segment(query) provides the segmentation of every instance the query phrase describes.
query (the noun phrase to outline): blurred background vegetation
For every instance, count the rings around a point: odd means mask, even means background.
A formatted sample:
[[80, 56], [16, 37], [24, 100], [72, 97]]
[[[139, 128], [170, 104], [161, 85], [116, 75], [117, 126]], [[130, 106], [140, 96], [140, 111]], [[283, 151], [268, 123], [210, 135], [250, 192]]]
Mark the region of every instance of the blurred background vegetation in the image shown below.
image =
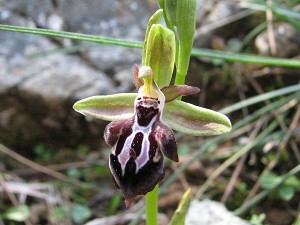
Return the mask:
[[[107, 161], [110, 151], [102, 139], [105, 122], [87, 120], [73, 111], [72, 104], [80, 98], [100, 94], [135, 91], [132, 82], [132, 66], [140, 63], [142, 41], [148, 18], [158, 7], [155, 1], [87, 1], [72, 5], [67, 1], [9, 1], [1, 0], [0, 5], [0, 24], [30, 27], [34, 30], [0, 26], [0, 66], [0, 158], [0, 224], [81, 224], [95, 218], [119, 218], [119, 222], [109, 224], [130, 224], [140, 212], [143, 197], [131, 209], [125, 209], [122, 197], [113, 187]], [[299, 126], [300, 110], [300, 2], [296, 0], [242, 1], [199, 1], [195, 42], [186, 83], [201, 88], [200, 94], [184, 99], [189, 102], [224, 113], [230, 117], [234, 128], [231, 133], [216, 137], [193, 137], [176, 134], [179, 147], [180, 163], [166, 162], [166, 179], [162, 182], [159, 203], [161, 224], [167, 224], [186, 188], [191, 187], [193, 199], [211, 199], [224, 204], [229, 210], [253, 224], [288, 225], [299, 221], [300, 177], [300, 130]], [[68, 33], [47, 33], [48, 37], [23, 33], [35, 33], [34, 27], [82, 33], [78, 36]], [[106, 36], [108, 40], [83, 34]]]

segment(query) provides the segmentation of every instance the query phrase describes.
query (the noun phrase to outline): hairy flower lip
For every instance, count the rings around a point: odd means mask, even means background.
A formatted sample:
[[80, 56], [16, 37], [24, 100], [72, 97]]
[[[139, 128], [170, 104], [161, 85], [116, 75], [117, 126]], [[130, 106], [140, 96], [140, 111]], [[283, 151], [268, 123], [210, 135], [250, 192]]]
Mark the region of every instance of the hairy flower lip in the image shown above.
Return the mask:
[[133, 104], [134, 113], [131, 118], [113, 121], [106, 126], [104, 134], [104, 139], [106, 143], [112, 147], [112, 152], [109, 159], [109, 166], [115, 182], [125, 196], [125, 203], [128, 207], [137, 195], [144, 195], [153, 189], [164, 177], [164, 170], [163, 155], [174, 161], [178, 162], [178, 156], [177, 145], [173, 131], [166, 125], [162, 122], [162, 116], [165, 104], [165, 96], [161, 91], [153, 79], [153, 74], [151, 68], [143, 66], [139, 72], [139, 78], [143, 78], [144, 84], [139, 89]]

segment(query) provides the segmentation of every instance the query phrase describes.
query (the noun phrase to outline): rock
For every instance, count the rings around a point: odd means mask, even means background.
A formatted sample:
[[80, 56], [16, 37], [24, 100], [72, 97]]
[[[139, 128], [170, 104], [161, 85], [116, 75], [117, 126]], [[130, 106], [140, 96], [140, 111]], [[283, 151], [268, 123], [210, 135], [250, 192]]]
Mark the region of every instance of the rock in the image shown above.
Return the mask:
[[[76, 4], [71, 4], [71, 6], [67, 0], [61, 0], [63, 1], [58, 1], [57, 10], [59, 14], [64, 15], [65, 28], [69, 31], [118, 38], [143, 41], [145, 30], [148, 20], [152, 14], [157, 8], [157, 6], [149, 1], [142, 2], [130, 0], [124, 1], [108, 1], [104, 0], [96, 1], [91, 0], [85, 1], [80, 1]], [[141, 60], [141, 50], [131, 49], [116, 46], [104, 45], [100, 45], [83, 52], [85, 58], [89, 60], [96, 68], [104, 72], [108, 71], [117, 72], [116, 68], [124, 67], [122, 70], [130, 65], [130, 69], [135, 63], [140, 64]]]
[[[97, 148], [101, 142], [101, 131], [107, 123], [99, 120], [92, 122], [86, 121], [84, 117], [74, 111], [71, 107], [75, 101], [93, 95], [135, 91], [132, 81], [132, 70], [134, 63], [140, 63], [141, 57], [141, 49], [132, 49], [103, 45], [97, 45], [80, 52], [69, 54], [59, 53], [51, 54], [47, 52], [82, 43], [36, 35], [0, 31], [0, 40], [1, 44], [0, 53], [0, 96], [1, 100], [0, 109], [0, 139], [2, 143], [14, 149], [20, 149], [29, 154], [37, 144], [42, 143], [46, 146], [54, 149], [60, 146], [68, 146], [75, 147], [82, 144]], [[102, 1], [80, 1], [76, 4], [70, 4], [66, 1], [33, 1], [29, 0], [19, 1], [14, 0], [0, 2], [0, 23], [5, 24], [29, 27], [38, 27], [116, 37], [143, 39], [146, 24], [155, 6], [150, 3], [136, 3], [132, 1], [127, 1], [123, 3]], [[31, 58], [32, 54], [46, 51], [46, 54]]]
[[[277, 53], [276, 51], [276, 56], [281, 57], [292, 57], [296, 56], [300, 54], [300, 32], [295, 29], [294, 27], [287, 23], [283, 22], [279, 22], [279, 23], [274, 24], [273, 30], [274, 32], [275, 42]], [[256, 37], [255, 41], [255, 45], [258, 50], [259, 54], [264, 55], [270, 56], [271, 52], [268, 38], [268, 34], [267, 30], [265, 30]]]
[[[104, 45], [94, 45], [82, 51], [78, 54], [69, 55], [65, 54], [56, 54], [33, 59], [25, 58], [29, 55], [40, 51], [66, 47], [78, 43], [71, 41], [18, 33], [13, 33], [1, 31], [0, 40], [2, 44], [0, 63], [2, 70], [0, 74], [0, 92], [15, 86], [20, 90], [31, 91], [44, 97], [79, 99], [88, 95], [105, 94], [116, 92], [127, 92], [133, 89], [131, 80], [132, 74], [132, 68], [135, 63], [139, 64], [141, 60], [141, 49], [130, 49], [116, 46]], [[141, 2], [132, 0], [122, 1], [91, 0], [81, 1], [71, 4], [66, 0], [54, 1], [12, 0], [0, 3], [3, 10], [0, 23], [33, 27], [38, 27], [112, 37], [142, 41], [148, 19], [157, 8], [157, 4], [150, 1]], [[201, 26], [224, 18], [237, 10], [236, 5], [218, 1], [198, 0], [197, 21]], [[205, 39], [202, 35], [201, 40]]]
[[[0, 53], [0, 96], [1, 100], [0, 111], [0, 140], [12, 147], [20, 147], [29, 150], [40, 142], [55, 145], [55, 141], [74, 146], [78, 144], [89, 143], [88, 137], [96, 137], [100, 136], [95, 126], [85, 121], [82, 116], [73, 112], [72, 105], [76, 100], [94, 95], [136, 91], [132, 83], [132, 69], [134, 64], [140, 64], [142, 51], [138, 49], [132, 49], [116, 46], [95, 44], [91, 45], [82, 42], [43, 36], [19, 33], [0, 31], [0, 40], [1, 44]], [[156, 1], [142, 1], [130, 0], [118, 1], [96, 0], [76, 1], [76, 4], [72, 4], [67, 0], [51, 1], [45, 0], [11, 0], [9, 1], [0, 1], [0, 23], [28, 27], [36, 27], [74, 32], [118, 38], [143, 41], [148, 20], [158, 7]], [[225, 8], [213, 6], [221, 4], [217, 1], [199, 0], [198, 11], [201, 16], [198, 21], [205, 23], [204, 16], [213, 21], [208, 15], [217, 7], [221, 11]], [[62, 53], [65, 47], [89, 45], [79, 51], [70, 54]], [[31, 58], [32, 54], [45, 52], [37, 57]], [[53, 54], [53, 50], [61, 51]], [[213, 13], [218, 16], [218, 11]], [[105, 122], [101, 124], [102, 128]]]
[[[14, 10], [24, 15], [26, 19], [30, 19], [34, 22], [35, 26], [51, 29], [68, 31], [109, 37], [143, 41], [146, 26], [149, 18], [157, 8], [157, 5], [150, 1], [143, 2], [131, 0], [123, 1], [114, 1], [101, 0], [95, 1], [91, 0], [83, 1], [79, 1], [74, 4], [70, 4], [67, 0], [53, 1], [46, 1], [47, 5], [42, 1], [23, 0], [22, 2], [13, 0], [5, 5], [6, 9], [13, 14]], [[140, 63], [141, 59], [141, 49], [135, 50], [126, 48], [107, 45], [99, 45], [96, 47], [87, 49], [81, 54], [102, 72], [111, 71], [115, 72], [115, 67], [125, 66], [125, 69], [129, 65], [132, 67], [134, 63]], [[67, 41], [57, 40], [64, 46], [73, 45]], [[79, 42], [73, 42], [75, 44]]]
[[77, 99], [97, 94], [106, 94], [114, 92], [114, 84], [105, 74], [90, 67], [79, 57], [75, 55], [62, 55], [64, 54], [51, 55], [35, 58], [28, 58], [27, 56], [34, 52], [57, 47], [49, 40], [44, 36], [30, 35], [23, 35], [19, 33], [1, 32], [0, 40], [2, 44], [0, 60], [0, 64], [1, 68], [0, 73], [0, 92], [4, 92], [9, 89], [16, 88], [20, 91], [30, 92], [41, 96], [46, 99], [48, 98], [55, 99]]
[[226, 31], [227, 26], [223, 26], [230, 22], [229, 21], [225, 22], [228, 18], [242, 10], [239, 5], [231, 1], [209, 0], [197, 0], [196, 23], [196, 28], [194, 44], [195, 47], [205, 47], [209, 46], [212, 38], [216, 33], [217, 28], [219, 33], [224, 34], [224, 30]]
[[[104, 45], [94, 45], [75, 55], [57, 54], [28, 60], [25, 56], [41, 51], [61, 48], [75, 44], [69, 41], [19, 33], [1, 32], [0, 40], [4, 48], [0, 49], [0, 63], [2, 70], [0, 74], [0, 93], [12, 87], [17, 87], [21, 90], [28, 90], [46, 97], [58, 98], [60, 97], [77, 99], [97, 94], [107, 94], [119, 92], [127, 92], [133, 89], [132, 81], [132, 68], [135, 63], [139, 64], [141, 60], [141, 49], [130, 49], [116, 46]], [[1, 23], [31, 27], [37, 27], [98, 35], [128, 39], [143, 40], [147, 21], [157, 6], [149, 1], [144, 3], [129, 0], [125, 2], [103, 0], [99, 1], [80, 1], [75, 4], [71, 4], [67, 1], [39, 1], [27, 0], [21, 1], [14, 0], [0, 3], [0, 7], [3, 11], [0, 16]]]
[[209, 200], [205, 200], [201, 201], [193, 200], [190, 204], [186, 217], [185, 221], [185, 225], [233, 225], [231, 224], [238, 225], [250, 225], [249, 223], [235, 216], [229, 211], [228, 211], [222, 203], [217, 202]]
[[[21, 1], [17, 0], [11, 0], [7, 1], [3, 1], [0, 3], [7, 11], [11, 12], [11, 15], [15, 14], [16, 15], [22, 15], [27, 17], [27, 19], [30, 19], [34, 21], [39, 21], [43, 22], [45, 20], [39, 20], [42, 18], [47, 16], [45, 15], [50, 15], [54, 10], [54, 8], [53, 1], [45, 0], [35, 1], [37, 0], [25, 0]], [[40, 22], [40, 26], [44, 26], [45, 24]]]

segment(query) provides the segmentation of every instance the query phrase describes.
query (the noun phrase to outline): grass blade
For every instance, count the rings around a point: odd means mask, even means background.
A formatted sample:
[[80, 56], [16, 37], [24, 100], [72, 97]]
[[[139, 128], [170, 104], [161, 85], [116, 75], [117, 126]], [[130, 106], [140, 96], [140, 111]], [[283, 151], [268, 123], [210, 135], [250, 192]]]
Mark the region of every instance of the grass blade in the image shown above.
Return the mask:
[[[131, 48], [143, 48], [143, 42], [137, 41], [128, 40], [112, 38], [83, 34], [68, 32], [57, 31], [45, 29], [37, 28], [32, 28], [6, 25], [0, 24], [0, 30], [1, 30], [31, 34], [34, 34], [59, 38], [68, 38], [66, 39], [85, 41], [98, 43], [103, 44], [113, 45]], [[253, 64], [258, 64], [275, 66], [290, 67], [300, 67], [300, 60], [283, 58], [265, 57], [255, 55], [245, 54], [240, 54], [222, 51], [219, 51], [207, 49], [192, 49], [191, 56], [215, 59], [219, 59], [231, 62], [237, 62]]]
[[226, 114], [230, 113], [242, 108], [258, 103], [265, 100], [280, 96], [286, 94], [298, 91], [300, 91], [300, 84], [296, 84], [298, 85], [294, 85], [287, 87], [283, 88], [270, 92], [260, 95], [253, 97], [237, 103], [225, 108], [221, 109], [219, 112]]

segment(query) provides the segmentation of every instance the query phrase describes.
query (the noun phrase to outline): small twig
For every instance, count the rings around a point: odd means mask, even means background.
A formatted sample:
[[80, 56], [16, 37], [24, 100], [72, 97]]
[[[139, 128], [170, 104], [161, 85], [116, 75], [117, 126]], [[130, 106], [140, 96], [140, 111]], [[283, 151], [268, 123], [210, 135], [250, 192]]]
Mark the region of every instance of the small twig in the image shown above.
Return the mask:
[[234, 211], [234, 214], [237, 215], [241, 215], [247, 211], [248, 209], [252, 207], [256, 204], [261, 201], [273, 190], [281, 185], [284, 181], [290, 177], [299, 173], [300, 171], [300, 165], [298, 165], [281, 177], [280, 178], [277, 182], [273, 184], [267, 189], [261, 192], [253, 198], [244, 204], [239, 208]]
[[[178, 177], [178, 178], [180, 182], [184, 189], [185, 190], [187, 190], [189, 187], [189, 185], [184, 175], [183, 174]], [[176, 170], [176, 168], [174, 164], [171, 164], [171, 168], [173, 171], [174, 173]]]
[[0, 151], [14, 159], [23, 164], [34, 169], [57, 179], [67, 182], [71, 182], [73, 184], [78, 185], [82, 182], [76, 180], [73, 178], [71, 179], [66, 176], [63, 174], [40, 165], [24, 157], [12, 150], [5, 146], [0, 143]]
[[248, 154], [246, 152], [240, 159], [233, 173], [229, 183], [227, 186], [225, 191], [221, 199], [221, 201], [224, 205], [225, 203], [232, 192], [234, 188], [235, 184], [237, 181], [238, 177], [241, 172]]
[[218, 20], [202, 26], [200, 26], [200, 28], [196, 30], [195, 35], [195, 39], [199, 38], [202, 34], [205, 34], [211, 31], [224, 26], [246, 17], [254, 13], [252, 10], [244, 10], [242, 11], [241, 11], [232, 15], [220, 20]]
[[[7, 193], [7, 195], [12, 203], [16, 208], [20, 206], [19, 203], [16, 198], [14, 194], [9, 191], [7, 186], [6, 183], [6, 182], [1, 174], [0, 175], [0, 188], [2, 185], [3, 191]], [[24, 222], [27, 225], [32, 225], [32, 224], [29, 219], [25, 219]]]
[[126, 218], [124, 217], [129, 214], [133, 214], [135, 216], [129, 220], [128, 223], [130, 225], [136, 225], [140, 224], [140, 221], [145, 219], [145, 201], [142, 197], [142, 199], [137, 202], [137, 203], [133, 205], [124, 212], [119, 213], [121, 214], [116, 214], [116, 215], [104, 218], [97, 218], [92, 220], [85, 223], [85, 225], [101, 225], [106, 224], [104, 225], [115, 224], [119, 224], [121, 220], [121, 223], [125, 223], [124, 222]]
[[6, 182], [1, 174], [0, 175], [0, 184], [4, 192], [6, 192], [10, 200], [15, 207], [17, 207], [19, 204], [15, 196], [9, 191], [7, 187]]
[[[285, 74], [285, 76], [289, 75], [294, 76], [297, 72], [296, 70], [292, 68], [274, 67], [263, 67], [262, 69], [256, 70], [251, 73], [252, 78], [257, 78], [266, 76], [271, 75], [280, 75]], [[294, 57], [295, 59], [298, 57]]]
[[61, 203], [62, 201], [59, 197], [55, 196], [54, 197], [48, 194], [43, 192], [45, 190], [49, 190], [49, 184], [31, 183], [30, 184], [26, 183], [16, 182], [5, 182], [5, 187], [4, 185], [2, 189], [0, 186], [0, 192], [4, 191], [4, 190], [8, 193], [13, 194], [11, 193], [16, 193], [20, 195], [31, 196], [37, 198], [42, 199], [49, 203]]
[[[254, 88], [258, 94], [264, 94], [264, 92], [262, 88], [258, 82], [250, 75], [247, 74], [247, 77], [251, 84]], [[272, 114], [278, 122], [281, 129], [285, 131], [287, 130], [287, 126], [286, 125], [282, 119], [277, 112], [273, 111], [271, 111]], [[297, 147], [297, 144], [293, 141], [295, 140], [290, 140], [291, 148], [292, 148], [294, 152], [300, 152], [299, 147]], [[271, 101], [269, 100], [265, 100], [265, 104], [267, 105], [271, 104]]]
[[[298, 106], [297, 111], [289, 128], [279, 147], [279, 149], [273, 159], [267, 166], [263, 171], [260, 176], [261, 177], [263, 176], [273, 169], [278, 161], [281, 155], [284, 150], [284, 147], [287, 143], [293, 131], [298, 125], [300, 114], [300, 106]], [[243, 202], [243, 204], [241, 205], [247, 204], [246, 203], [249, 199], [253, 197], [258, 190], [260, 186], [260, 180], [259, 178]]]
[[[245, 92], [244, 92], [243, 88], [241, 88], [237, 89], [240, 91], [238, 91], [239, 95], [241, 101], [242, 100], [244, 101], [246, 98]], [[239, 87], [243, 86], [242, 85], [242, 79], [239, 73], [238, 74], [236, 77], [237, 79], [237, 83]], [[244, 117], [245, 117], [249, 114], [248, 109], [248, 107], [244, 107], [243, 109], [242, 107], [242, 112]]]
[[[71, 168], [84, 168], [88, 167], [92, 165], [103, 165], [107, 162], [104, 162], [104, 160], [100, 160], [92, 161], [87, 160], [87, 161], [70, 162], [66, 163], [58, 164], [47, 165], [47, 169], [48, 168], [55, 171], [60, 171], [67, 170]], [[24, 169], [20, 169], [12, 171], [16, 174], [21, 175], [32, 175], [37, 174], [42, 172], [40, 171], [38, 171], [32, 168], [28, 168]]]
[[[286, 133], [286, 134], [282, 142], [280, 143], [279, 148], [283, 150], [287, 144], [291, 137], [295, 129], [299, 126], [300, 112], [300, 107], [298, 104], [297, 110], [290, 126]], [[293, 149], [296, 157], [297, 157], [298, 161], [300, 161], [300, 155], [299, 149]]]
[[295, 222], [293, 224], [297, 225], [300, 224], [300, 212], [299, 210], [296, 220], [295, 218]]
[[[266, 11], [267, 29], [267, 34], [269, 43], [270, 51], [270, 52], [272, 56], [276, 55], [277, 52], [276, 43], [274, 31], [273, 24], [273, 14], [271, 9], [269, 7]], [[267, 0], [267, 3], [270, 7], [272, 4], [272, 0]]]
[[232, 139], [241, 135], [246, 132], [253, 127], [253, 124], [248, 124], [248, 125], [235, 130], [230, 133], [227, 137], [223, 135], [221, 136], [215, 137], [215, 138], [204, 143], [203, 144], [200, 148], [191, 155], [190, 159], [188, 159], [185, 163], [178, 167], [177, 171], [169, 176], [162, 184], [160, 187], [160, 194], [166, 193], [167, 191], [168, 186], [177, 179], [179, 175], [185, 171], [191, 163], [192, 163], [196, 160], [205, 152], [212, 150], [212, 145], [213, 147], [216, 143], [220, 143], [220, 141], [224, 141], [227, 140]]
[[274, 123], [274, 122], [265, 129], [255, 138], [254, 138], [260, 129], [263, 124], [268, 120], [270, 116], [264, 116], [263, 118], [259, 120], [256, 127], [250, 136], [251, 141], [223, 163], [219, 166], [200, 188], [196, 195], [196, 198], [201, 198], [204, 193], [212, 184], [217, 177], [227, 168], [231, 165], [238, 159], [253, 148], [258, 143], [277, 126], [277, 123]]

